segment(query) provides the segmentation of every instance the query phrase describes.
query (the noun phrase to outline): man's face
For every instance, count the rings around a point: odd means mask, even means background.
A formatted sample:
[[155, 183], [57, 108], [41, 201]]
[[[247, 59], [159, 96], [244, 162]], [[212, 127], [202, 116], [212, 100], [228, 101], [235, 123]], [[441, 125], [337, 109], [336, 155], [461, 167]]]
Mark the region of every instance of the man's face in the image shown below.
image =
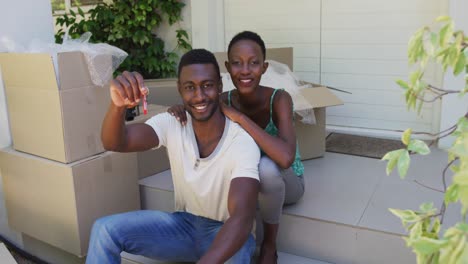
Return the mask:
[[179, 74], [178, 85], [178, 89], [183, 101], [185, 108], [194, 120], [201, 121], [208, 121], [218, 108], [219, 106], [219, 95], [222, 91], [222, 83], [220, 77], [217, 73], [213, 64], [192, 64], [182, 67], [182, 68]]

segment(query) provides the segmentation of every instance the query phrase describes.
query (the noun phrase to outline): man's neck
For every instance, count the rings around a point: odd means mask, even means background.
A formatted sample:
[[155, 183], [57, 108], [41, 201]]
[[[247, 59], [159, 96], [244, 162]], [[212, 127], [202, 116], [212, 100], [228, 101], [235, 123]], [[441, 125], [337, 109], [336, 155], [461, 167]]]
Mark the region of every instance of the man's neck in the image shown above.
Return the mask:
[[214, 150], [218, 144], [223, 134], [225, 126], [225, 117], [223, 113], [218, 109], [212, 116], [209, 120], [203, 122], [192, 119], [192, 124], [195, 135], [197, 142], [200, 157], [203, 158], [209, 156]]

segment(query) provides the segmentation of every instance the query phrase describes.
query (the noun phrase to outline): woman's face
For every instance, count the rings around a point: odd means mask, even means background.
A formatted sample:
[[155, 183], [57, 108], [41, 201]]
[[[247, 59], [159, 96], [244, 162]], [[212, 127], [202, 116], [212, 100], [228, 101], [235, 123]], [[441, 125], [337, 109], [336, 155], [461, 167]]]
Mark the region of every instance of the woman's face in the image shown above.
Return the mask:
[[231, 76], [232, 79], [235, 86], [241, 94], [252, 92], [258, 87], [261, 79], [261, 75], [266, 71], [268, 64], [264, 62], [264, 57], [260, 47], [256, 42], [249, 40], [240, 40], [233, 45], [228, 55], [228, 60], [226, 63], [226, 67]]

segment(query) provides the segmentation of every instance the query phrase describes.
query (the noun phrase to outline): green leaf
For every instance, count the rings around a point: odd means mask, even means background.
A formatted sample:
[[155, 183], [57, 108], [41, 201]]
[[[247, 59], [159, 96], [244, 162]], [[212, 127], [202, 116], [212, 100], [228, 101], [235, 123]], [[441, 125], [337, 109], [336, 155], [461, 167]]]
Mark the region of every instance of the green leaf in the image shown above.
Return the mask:
[[389, 175], [393, 170], [397, 163], [399, 157], [404, 150], [405, 152], [405, 149], [398, 149], [400, 150], [396, 150], [386, 153], [382, 159], [380, 160], [388, 160], [386, 171], [387, 175]]
[[78, 8], [78, 12], [83, 18], [85, 15], [85, 14], [83, 10], [79, 7]]
[[458, 198], [462, 206], [461, 212], [463, 217], [465, 217], [466, 213], [468, 209], [468, 187], [466, 186], [460, 186], [459, 191]]
[[415, 222], [419, 220], [420, 218], [414, 211], [410, 210], [405, 210], [389, 208], [389, 211], [393, 214], [401, 219], [401, 221], [406, 222]]
[[434, 211], [434, 208], [433, 203], [429, 202], [428, 203], [424, 203], [420, 205], [420, 210], [425, 213]]
[[441, 16], [437, 17], [435, 21], [438, 22], [447, 22], [451, 21], [451, 17], [449, 16]]
[[457, 127], [456, 131], [459, 132], [468, 132], [468, 119], [464, 116], [460, 118], [457, 123]]
[[456, 184], [451, 184], [447, 189], [444, 196], [444, 202], [446, 206], [450, 203], [453, 203], [457, 201], [458, 199], [459, 186]]
[[432, 233], [437, 235], [437, 238], [440, 231], [441, 223], [439, 218], [435, 218], [434, 221], [433, 226], [431, 231]]
[[405, 178], [406, 175], [410, 164], [410, 159], [409, 152], [406, 150], [404, 150], [400, 155], [398, 161], [398, 171], [401, 179]]
[[411, 245], [416, 252], [426, 255], [432, 254], [438, 251], [447, 244], [447, 240], [441, 240], [433, 239], [425, 237], [420, 237], [419, 239], [411, 241]]
[[454, 75], [456, 76], [458, 75], [465, 69], [466, 61], [465, 55], [463, 54], [464, 53], [460, 54], [456, 64], [454, 68]]
[[466, 137], [457, 137], [453, 145], [449, 150], [449, 152], [457, 156], [462, 157], [468, 157], [468, 138]]
[[405, 90], [411, 89], [410, 88], [409, 86], [405, 81], [401, 80], [397, 80], [396, 83]]
[[408, 145], [410, 141], [412, 130], [413, 129], [409, 128], [405, 130], [401, 137], [401, 141], [406, 145]]
[[416, 140], [411, 140], [411, 141], [408, 146], [408, 150], [412, 151], [421, 155], [426, 155], [430, 153], [430, 150], [426, 143], [420, 140], [414, 139]]
[[453, 176], [453, 182], [461, 186], [467, 186], [468, 188], [468, 171], [464, 170], [463, 170]]

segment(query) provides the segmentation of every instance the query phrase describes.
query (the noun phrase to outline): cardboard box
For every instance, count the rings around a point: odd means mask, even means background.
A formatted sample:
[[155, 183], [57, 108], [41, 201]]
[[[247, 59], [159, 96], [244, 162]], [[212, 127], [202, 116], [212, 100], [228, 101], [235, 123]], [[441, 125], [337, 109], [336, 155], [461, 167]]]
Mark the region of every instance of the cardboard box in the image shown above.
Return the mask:
[[136, 153], [123, 153], [107, 152], [69, 164], [65, 164], [20, 152], [8, 148], [0, 151], [0, 165], [3, 181], [3, 187], [9, 226], [18, 231], [80, 257], [86, 255], [92, 223], [100, 217], [116, 213], [141, 209], [140, 205]]
[[[166, 170], [170, 169], [170, 165], [168, 157], [166, 147], [160, 147], [160, 148], [137, 153], [138, 171], [138, 178], [141, 179], [155, 174]], [[148, 114], [146, 115], [141, 114], [132, 121], [127, 122], [127, 124], [138, 123], [142, 123], [158, 113], [166, 112], [168, 107], [159, 105], [148, 104]], [[139, 111], [142, 113], [142, 110]]]
[[98, 87], [93, 84], [83, 54], [79, 52], [58, 53], [57, 59], [60, 84], [57, 84], [56, 74], [52, 58], [49, 54], [20, 54], [0, 53], [0, 64], [6, 91], [6, 95], [13, 142], [13, 147], [17, 150], [65, 163], [72, 162], [104, 152], [100, 137], [101, 124], [107, 110], [110, 100], [108, 87]]
[[[299, 121], [300, 117], [296, 114], [295, 129], [302, 160], [306, 160], [323, 156], [325, 152], [326, 122], [326, 107], [334, 106], [343, 104], [343, 102], [327, 88], [321, 85], [312, 84], [314, 88], [303, 89], [302, 92], [305, 98], [310, 102], [314, 109], [316, 121], [316, 125], [306, 125]], [[149, 87], [153, 96], [151, 99], [151, 103], [169, 106], [180, 103], [176, 86], [177, 79], [163, 79], [159, 85], [158, 80], [151, 80]], [[276, 60], [289, 66], [292, 71], [293, 67], [293, 48], [274, 48], [272, 49], [267, 49], [267, 59], [272, 60]], [[214, 53], [220, 66], [221, 72], [227, 72], [224, 63], [227, 59], [226, 52]], [[158, 97], [159, 92], [165, 95], [161, 97]], [[167, 94], [173, 92], [172, 96]], [[173, 87], [170, 87], [171, 83]]]
[[152, 104], [171, 106], [175, 104], [182, 104], [181, 98], [177, 88], [177, 78], [170, 78], [168, 79], [153, 79], [145, 80], [145, 84], [149, 89], [151, 91], [147, 98], [148, 102]]

